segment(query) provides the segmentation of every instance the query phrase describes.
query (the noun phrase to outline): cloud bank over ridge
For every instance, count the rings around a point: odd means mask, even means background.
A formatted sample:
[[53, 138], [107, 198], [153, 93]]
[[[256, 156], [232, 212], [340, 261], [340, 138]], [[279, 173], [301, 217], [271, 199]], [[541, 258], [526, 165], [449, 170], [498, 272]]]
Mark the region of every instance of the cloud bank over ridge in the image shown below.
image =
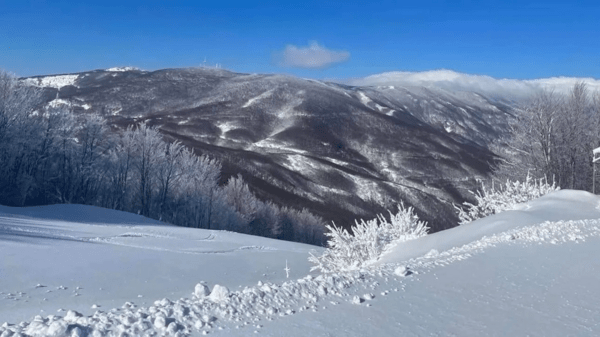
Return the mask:
[[383, 86], [387, 85], [436, 87], [453, 91], [472, 91], [492, 97], [499, 97], [518, 100], [526, 98], [533, 94], [544, 89], [553, 90], [558, 93], [566, 94], [570, 91], [574, 84], [581, 81], [586, 83], [590, 91], [600, 92], [600, 80], [589, 78], [557, 77], [529, 80], [507, 79], [498, 79], [484, 75], [476, 75], [460, 73], [450, 70], [441, 69], [421, 72], [409, 72], [395, 71], [371, 75], [363, 78], [358, 78], [342, 81], [347, 84], [359, 86]]

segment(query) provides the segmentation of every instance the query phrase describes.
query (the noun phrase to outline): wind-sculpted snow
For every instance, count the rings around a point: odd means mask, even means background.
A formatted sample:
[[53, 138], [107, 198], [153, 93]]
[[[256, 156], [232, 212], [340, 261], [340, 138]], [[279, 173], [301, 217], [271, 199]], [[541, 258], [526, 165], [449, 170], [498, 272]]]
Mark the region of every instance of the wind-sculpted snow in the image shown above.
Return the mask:
[[[392, 249], [388, 253], [388, 258], [356, 271], [345, 273], [326, 273], [282, 281], [259, 281], [253, 285], [246, 285], [235, 291], [219, 282], [213, 283], [197, 280], [196, 286], [190, 286], [183, 297], [176, 299], [165, 298], [144, 304], [128, 301], [118, 308], [91, 305], [95, 312], [89, 315], [73, 310], [59, 310], [58, 314], [36, 316], [31, 320], [15, 324], [4, 323], [0, 328], [0, 336], [88, 336], [121, 336], [125, 335], [148, 336], [195, 336], [207, 334], [222, 335], [245, 335], [266, 330], [272, 324], [316, 312], [327, 315], [338, 310], [355, 311], [347, 307], [377, 307], [382, 299], [398, 292], [408, 295], [407, 285], [411, 282], [419, 282], [417, 278], [433, 273], [441, 267], [485, 253], [489, 248], [509, 245], [530, 246], [583, 243], [594, 238], [600, 238], [600, 219], [542, 221], [528, 225], [510, 223], [503, 227], [496, 224], [501, 214], [480, 220], [479, 227], [484, 229], [480, 237], [461, 246], [450, 232], [463, 230], [463, 226], [412, 241], [425, 240], [437, 235], [437, 240], [453, 247], [445, 250], [443, 245], [439, 245], [423, 254], [403, 255]], [[560, 199], [578, 202], [582, 216], [600, 214], [596, 208], [600, 204], [599, 199], [584, 192], [562, 191], [531, 202], [526, 211], [507, 211], [503, 214], [539, 213], [543, 209], [570, 207], [560, 203]], [[7, 298], [24, 298], [27, 294], [1, 292]], [[46, 284], [37, 284], [35, 288], [41, 290], [48, 288]], [[135, 234], [127, 237], [137, 237], [137, 232], [128, 231], [124, 235]], [[331, 327], [332, 331], [341, 332], [340, 327]], [[85, 287], [75, 290], [85, 293]], [[389, 336], [395, 328], [389, 327]], [[444, 280], [440, 279], [438, 283], [443, 284]], [[348, 322], [351, 326], [357, 322]], [[348, 334], [355, 336], [358, 332]]]
[[[168, 299], [157, 300], [149, 307], [140, 307], [127, 301], [122, 307], [105, 312], [98, 310], [92, 315], [86, 317], [75, 311], [68, 311], [65, 316], [51, 315], [47, 317], [37, 316], [32, 321], [15, 325], [5, 325], [0, 328], [0, 332], [9, 331], [34, 336], [67, 336], [78, 335], [101, 336], [119, 336], [125, 333], [132, 335], [157, 335], [184, 336], [200, 332], [207, 334], [210, 330], [237, 329], [261, 329], [263, 323], [307, 310], [318, 311], [324, 301], [333, 304], [340, 300], [359, 305], [376, 297], [372, 293], [350, 296], [348, 288], [361, 284], [374, 284], [376, 276], [385, 278], [408, 277], [413, 270], [422, 273], [435, 266], [442, 266], [464, 259], [491, 246], [510, 242], [531, 243], [546, 242], [554, 244], [574, 241], [581, 242], [592, 236], [600, 236], [600, 222], [596, 220], [547, 222], [540, 225], [525, 227], [502, 233], [444, 252], [432, 251], [424, 256], [406, 261], [406, 266], [386, 265], [372, 270], [345, 274], [328, 274], [315, 277], [311, 276], [278, 284], [260, 282], [255, 286], [231, 293], [224, 287], [216, 285], [208, 296], [194, 296], [173, 301]], [[381, 292], [383, 296], [387, 295], [388, 291]]]
[[0, 288], [0, 320], [11, 321], [29, 319], [36, 314], [47, 315], [63, 308], [75, 310], [85, 315], [91, 315], [89, 309], [95, 305], [102, 309], [118, 306], [127, 301], [135, 301], [144, 304], [157, 297], [175, 296], [180, 297], [190, 293], [189, 289], [201, 279], [211, 283], [219, 283], [230, 288], [252, 284], [258, 280], [273, 281], [285, 278], [284, 268], [286, 259], [290, 261], [292, 269], [290, 276], [297, 277], [309, 271], [308, 252], [318, 247], [238, 234], [229, 232], [176, 227], [128, 213], [80, 205], [57, 205], [53, 206], [22, 208], [0, 207], [0, 249], [3, 257], [0, 261], [2, 280]]
[[[407, 267], [413, 270], [421, 270], [429, 268], [433, 266], [443, 266], [453, 262], [463, 260], [470, 257], [474, 254], [481, 253], [487, 248], [502, 244], [562, 244], [570, 242], [582, 243], [587, 239], [591, 237], [600, 237], [600, 219], [595, 219], [591, 220], [576, 220], [551, 222], [549, 221], [531, 226], [521, 227], [480, 239], [465, 245], [440, 252], [437, 250], [433, 249], [423, 256], [412, 258], [405, 262]], [[398, 267], [397, 263], [382, 264], [382, 268], [387, 273], [394, 273]]]

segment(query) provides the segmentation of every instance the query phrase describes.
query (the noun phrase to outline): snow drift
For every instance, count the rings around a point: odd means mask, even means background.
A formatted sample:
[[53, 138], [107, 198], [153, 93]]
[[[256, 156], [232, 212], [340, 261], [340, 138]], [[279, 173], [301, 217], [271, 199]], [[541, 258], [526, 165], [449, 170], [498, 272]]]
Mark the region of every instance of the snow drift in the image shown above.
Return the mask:
[[[13, 321], [20, 315], [22, 322], [17, 324], [6, 323], [0, 326], [0, 336], [23, 334], [34, 336], [90, 336], [143, 335], [196, 336], [205, 334], [245, 336], [254, 332], [269, 336], [322, 336], [333, 335], [360, 336], [367, 334], [382, 336], [445, 334], [480, 336], [526, 334], [593, 335], [600, 320], [600, 306], [596, 303], [599, 263], [595, 262], [600, 241], [600, 198], [586, 192], [562, 190], [523, 204], [519, 210], [506, 211], [462, 226], [401, 243], [389, 250], [380, 261], [362, 270], [341, 274], [308, 274], [308, 246], [231, 233], [142, 224], [89, 224], [21, 215], [21, 209], [2, 208], [0, 218], [0, 244], [4, 255], [0, 267], [4, 271], [0, 303], [0, 318]], [[127, 259], [135, 263], [150, 263], [129, 275]], [[290, 263], [292, 279], [285, 278], [285, 259]], [[182, 266], [163, 277], [165, 266]], [[115, 288], [120, 289], [120, 297], [115, 295]]]

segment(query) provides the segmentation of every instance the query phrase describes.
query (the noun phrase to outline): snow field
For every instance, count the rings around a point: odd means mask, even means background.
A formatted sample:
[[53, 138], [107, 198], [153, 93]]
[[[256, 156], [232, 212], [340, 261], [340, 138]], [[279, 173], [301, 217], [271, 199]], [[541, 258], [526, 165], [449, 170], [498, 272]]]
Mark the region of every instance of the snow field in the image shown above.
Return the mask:
[[426, 272], [430, 269], [465, 259], [492, 246], [509, 243], [534, 244], [557, 244], [571, 242], [582, 242], [591, 236], [600, 237], [600, 220], [578, 220], [570, 221], [545, 222], [541, 224], [517, 228], [480, 239], [474, 242], [442, 252], [432, 250], [423, 256], [411, 259], [404, 264], [392, 264], [374, 265], [367, 270], [342, 274], [324, 274], [314, 277], [310, 275], [294, 281], [287, 281], [280, 284], [259, 281], [256, 286], [244, 288], [238, 291], [229, 291], [226, 287], [216, 284], [209, 293], [207, 284], [198, 283], [192, 296], [174, 301], [167, 299], [157, 300], [149, 307], [140, 307], [128, 301], [120, 308], [106, 312], [98, 310], [88, 318], [75, 311], [68, 311], [64, 317], [57, 315], [37, 316], [30, 322], [22, 322], [17, 325], [3, 324], [0, 328], [0, 336], [18, 336], [22, 334], [30, 336], [121, 336], [125, 335], [156, 336], [186, 336], [198, 333], [204, 334], [234, 328], [256, 328], [263, 319], [268, 321], [309, 310], [316, 311], [325, 308], [318, 303], [338, 305], [340, 300], [357, 305], [374, 300], [377, 296], [370, 291], [361, 296], [349, 294], [358, 292], [356, 285], [363, 284], [363, 288], [374, 290], [382, 285], [396, 288], [381, 291], [380, 295], [384, 296], [397, 289], [399, 283], [407, 276]]
[[278, 316], [282, 317], [306, 310], [318, 311], [317, 303], [322, 299], [333, 296], [348, 296], [344, 291], [354, 281], [362, 279], [358, 277], [353, 279], [336, 275], [321, 275], [314, 278], [310, 276], [294, 281], [279, 284], [258, 282], [257, 286], [247, 287], [240, 291], [230, 292], [225, 286], [215, 285], [209, 295], [205, 284], [197, 284], [192, 298], [182, 298], [176, 301], [165, 299], [155, 301], [150, 307], [140, 307], [128, 301], [120, 308], [106, 312], [99, 310], [87, 318], [75, 311], [68, 311], [65, 316], [51, 315], [44, 317], [38, 315], [30, 322], [23, 322], [17, 325], [3, 324], [0, 328], [0, 336], [16, 336], [21, 333], [30, 336], [121, 336], [125, 333], [131, 335], [156, 336], [154, 335], [187, 336], [194, 332], [208, 333], [212, 328], [221, 328], [222, 322], [232, 322], [239, 328], [251, 325], [255, 326], [263, 319], [272, 320]]
[[[336, 335], [359, 336], [368, 331], [384, 336], [395, 336], [397, 331], [409, 332], [415, 335], [438, 334], [449, 328], [475, 335], [493, 335], [513, 329], [512, 325], [501, 325], [506, 318], [495, 316], [492, 303], [503, 303], [499, 312], [512, 319], [519, 318], [509, 313], [516, 311], [534, 316], [521, 321], [523, 331], [534, 331], [541, 317], [532, 311], [548, 307], [542, 302], [527, 302], [531, 292], [513, 294], [505, 289], [530, 289], [520, 285], [543, 269], [527, 272], [538, 265], [526, 262], [531, 258], [522, 254], [522, 261], [510, 258], [511, 267], [495, 266], [508, 270], [517, 267], [523, 275], [501, 274], [495, 282], [504, 282], [485, 286], [477, 279], [468, 281], [481, 286], [476, 293], [445, 287], [445, 279], [437, 280], [436, 274], [444, 274], [454, 282], [464, 283], [476, 270], [464, 269], [465, 263], [456, 263], [453, 267], [463, 266], [462, 272], [440, 267], [466, 260], [490, 264], [496, 262], [482, 259], [493, 246], [502, 246], [503, 252], [515, 250], [509, 246], [534, 247], [538, 261], [551, 246], [568, 243], [580, 243], [600, 237], [600, 223], [597, 197], [585, 192], [560, 191], [531, 202], [522, 210], [505, 212], [476, 222], [400, 244], [387, 252], [380, 260], [357, 271], [306, 276], [295, 280], [264, 281], [232, 291], [216, 278], [210, 291], [208, 283], [200, 282], [193, 289], [191, 296], [173, 300], [166, 298], [140, 306], [130, 301], [118, 308], [102, 311], [94, 304], [95, 313], [87, 316], [73, 310], [59, 310], [59, 315], [36, 316], [31, 320], [14, 325], [7, 323], [0, 325], [0, 336], [195, 336], [209, 334], [230, 336], [257, 333], [278, 337], [285, 333], [290, 336], [319, 335]], [[572, 321], [564, 321], [553, 309], [544, 310], [545, 315], [551, 315], [564, 331], [592, 331], [596, 320], [570, 322], [590, 315], [582, 311], [564, 313]], [[443, 305], [444, 298], [483, 305], [486, 311], [472, 307], [447, 311]], [[119, 237], [129, 240], [144, 240], [141, 226], [134, 233], [130, 229]], [[237, 236], [225, 237], [228, 233], [218, 233], [228, 240], [237, 239], [246, 247], [253, 244], [250, 237]], [[390, 324], [393, 313], [386, 316], [385, 311], [405, 308], [399, 322]], [[593, 312], [597, 311], [590, 300], [594, 294], [575, 298]], [[495, 318], [486, 322], [473, 321], [472, 316], [478, 316]], [[568, 220], [574, 215], [590, 217], [592, 219]], [[518, 299], [533, 309], [507, 300], [512, 298]], [[36, 283], [35, 289], [44, 290], [47, 284]], [[17, 298], [24, 294], [13, 292], [4, 295]], [[114, 227], [97, 226], [92, 228], [105, 230]], [[380, 317], [383, 321], [378, 324], [372, 320]], [[590, 250], [594, 247], [587, 245], [578, 246]], [[405, 293], [405, 286], [410, 282], [412, 286]], [[64, 228], [67, 223], [53, 222]], [[426, 295], [433, 290], [438, 296]], [[552, 280], [550, 285], [566, 278]], [[331, 327], [332, 316], [337, 322]], [[543, 221], [541, 215], [553, 221]], [[415, 247], [427, 247], [424, 252]], [[573, 280], [581, 279], [576, 273]], [[535, 280], [536, 285], [545, 280]], [[421, 288], [421, 281], [428, 283]], [[356, 317], [348, 323], [348, 317]], [[352, 326], [349, 331], [345, 322]], [[236, 285], [243, 281], [235, 279]], [[465, 230], [472, 234], [465, 236]], [[564, 262], [558, 268], [564, 268]]]
[[139, 70], [139, 68], [135, 67], [128, 66], [124, 67], [115, 67], [106, 69], [106, 71], [113, 72], [123, 72], [128, 71]]
[[59, 89], [65, 86], [70, 85], [75, 85], [75, 82], [80, 75], [58, 75], [56, 76], [49, 76], [33, 78], [28, 78], [23, 81], [27, 84], [42, 87], [51, 87]]
[[411, 270], [420, 270], [429, 269], [436, 266], [444, 266], [454, 262], [466, 259], [477, 253], [481, 253], [487, 248], [502, 244], [523, 244], [527, 245], [536, 244], [561, 244], [571, 242], [580, 243], [591, 237], [600, 237], [600, 219], [594, 219], [590, 220], [581, 220], [559, 221], [553, 222], [547, 221], [541, 224], [516, 228], [507, 231], [489, 236], [485, 236], [479, 240], [441, 252], [433, 249], [426, 254], [406, 261], [406, 266], [400, 265], [396, 263], [381, 264], [380, 271], [385, 275], [410, 275]]

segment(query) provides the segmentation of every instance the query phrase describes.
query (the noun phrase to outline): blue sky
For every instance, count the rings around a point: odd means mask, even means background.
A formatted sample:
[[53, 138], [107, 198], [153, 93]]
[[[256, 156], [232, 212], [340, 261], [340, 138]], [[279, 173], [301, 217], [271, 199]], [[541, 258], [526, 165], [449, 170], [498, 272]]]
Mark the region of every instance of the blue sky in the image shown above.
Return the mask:
[[201, 66], [205, 58], [210, 66], [218, 63], [224, 68], [237, 72], [282, 73], [314, 78], [355, 78], [388, 71], [421, 71], [437, 69], [448, 69], [471, 74], [481, 74], [501, 78], [535, 78], [555, 76], [600, 77], [600, 4], [596, 1], [484, 1], [459, 0], [455, 1], [314, 1], [155, 1], [88, 1], [0, 0], [0, 68], [24, 76], [73, 72], [117, 66], [135, 66], [149, 70], [173, 67]]

